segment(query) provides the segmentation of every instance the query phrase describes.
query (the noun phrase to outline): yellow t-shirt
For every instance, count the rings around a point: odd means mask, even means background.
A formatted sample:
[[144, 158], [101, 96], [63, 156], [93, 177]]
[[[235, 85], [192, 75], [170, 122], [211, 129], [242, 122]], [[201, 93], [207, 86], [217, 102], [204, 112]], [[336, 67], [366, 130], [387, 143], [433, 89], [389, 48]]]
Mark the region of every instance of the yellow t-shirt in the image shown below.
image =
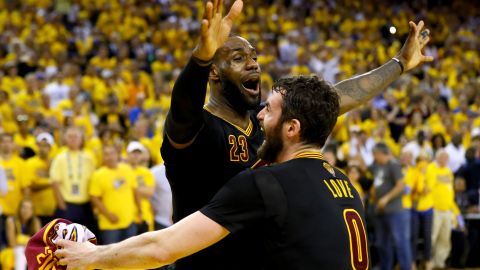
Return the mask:
[[1, 104], [0, 105], [0, 121], [1, 127], [5, 133], [12, 133], [16, 132], [18, 128], [15, 120], [12, 108], [13, 108], [12, 104], [8, 103], [9, 102], [5, 102]]
[[152, 159], [155, 164], [159, 164], [163, 163], [163, 159], [160, 152], [160, 149], [163, 142], [163, 132], [158, 132], [151, 140], [151, 147], [150, 152], [151, 150], [151, 155]]
[[429, 164], [425, 161], [422, 161], [416, 164], [416, 183], [414, 187], [413, 193], [416, 199], [416, 205], [415, 209], [421, 212], [426, 211], [433, 208], [434, 200], [433, 196], [432, 189], [435, 183], [435, 182], [433, 177], [426, 178], [426, 171]]
[[104, 69], [112, 69], [115, 67], [116, 63], [116, 59], [112, 57], [112, 58], [102, 58], [98, 56], [96, 56], [92, 58], [91, 59], [89, 63], [89, 64]]
[[[41, 185], [45, 185], [50, 183], [49, 177], [49, 173], [47, 161], [41, 159], [37, 156], [31, 158], [26, 161], [25, 176], [26, 180], [29, 185], [36, 184]], [[32, 190], [31, 197], [34, 207], [34, 211], [35, 215], [44, 216], [51, 216], [54, 214], [56, 207], [56, 202], [54, 193], [53, 188], [50, 187], [37, 191]]]
[[2, 84], [2, 88], [6, 90], [9, 94], [17, 93], [26, 88], [26, 84], [23, 78], [19, 76], [14, 77], [6, 76], [3, 79]]
[[162, 162], [163, 162], [163, 160], [160, 155], [160, 148], [163, 141], [163, 137], [158, 136], [154, 136], [152, 139], [145, 137], [142, 138], [138, 141], [141, 143], [147, 148], [154, 163], [154, 164], [158, 164]]
[[[155, 187], [155, 181], [153, 175], [148, 168], [142, 166], [138, 166], [140, 167], [133, 168], [133, 173], [134, 173], [138, 188], [139, 187]], [[141, 207], [143, 219], [145, 221], [150, 225], [148, 226], [153, 228], [154, 219], [153, 210], [149, 199], [145, 198], [141, 198]]]
[[415, 184], [416, 180], [416, 175], [415, 168], [411, 166], [408, 167], [403, 169], [405, 187], [405, 191], [403, 196], [402, 197], [402, 203], [404, 208], [407, 209], [411, 209], [413, 204], [412, 201], [413, 201], [412, 194], [413, 188]]
[[58, 154], [52, 162], [50, 169], [50, 179], [54, 182], [59, 182], [60, 190], [64, 200], [69, 203], [83, 204], [89, 202], [88, 185], [95, 168], [95, 162], [93, 157], [84, 151], [68, 151], [68, 150]]
[[30, 134], [27, 135], [27, 137], [23, 137], [18, 133], [17, 132], [14, 136], [14, 142], [19, 148], [28, 147], [29, 147], [36, 152], [37, 152], [38, 148], [37, 147], [36, 141], [34, 136]]
[[27, 113], [33, 113], [39, 110], [41, 106], [41, 96], [40, 91], [32, 93], [34, 94], [32, 95], [28, 94], [26, 91], [22, 91], [22, 92], [18, 94], [15, 100], [16, 105], [21, 108]]
[[119, 220], [116, 224], [112, 224], [104, 215], [99, 214], [99, 228], [102, 230], [113, 230], [126, 228], [134, 222], [136, 210], [135, 198], [134, 194], [137, 184], [134, 173], [128, 165], [123, 164], [119, 164], [116, 169], [112, 169], [104, 166], [99, 169], [93, 174], [91, 184], [89, 188], [89, 192], [90, 196], [99, 197], [106, 208], [109, 211], [117, 216]]
[[453, 117], [453, 122], [454, 128], [458, 130], [463, 127], [461, 126], [470, 120], [469, 119], [468, 117], [465, 113], [461, 112], [457, 112], [459, 113], [455, 113]]
[[418, 132], [420, 128], [412, 126], [413, 125], [406, 125], [404, 133], [406, 138], [410, 141], [415, 139], [416, 135]]
[[352, 184], [355, 189], [359, 195], [362, 202], [362, 203], [364, 202], [365, 194], [361, 185], [359, 182], [355, 182], [351, 181]]
[[48, 108], [42, 107], [38, 112], [45, 118], [49, 121], [55, 121], [59, 123], [62, 123], [63, 119], [63, 116], [61, 111], [57, 108]]
[[2, 209], [4, 215], [16, 215], [19, 204], [23, 197], [22, 189], [27, 187], [28, 183], [25, 181], [24, 172], [24, 168], [25, 164], [24, 160], [17, 156], [13, 156], [8, 160], [4, 160], [0, 158], [0, 166], [4, 169], [7, 180], [7, 186], [8, 190], [6, 195], [0, 197], [0, 206]]
[[448, 211], [453, 210], [454, 205], [453, 174], [448, 167], [439, 167], [436, 163], [432, 163], [427, 167], [426, 176], [427, 182], [433, 183], [432, 190], [433, 200], [434, 204], [433, 205], [435, 210], [444, 211]]
[[103, 144], [100, 138], [98, 137], [91, 137], [91, 138], [87, 140], [85, 147], [86, 150], [92, 153], [92, 154], [95, 158], [98, 167], [98, 163], [102, 161], [103, 159]]

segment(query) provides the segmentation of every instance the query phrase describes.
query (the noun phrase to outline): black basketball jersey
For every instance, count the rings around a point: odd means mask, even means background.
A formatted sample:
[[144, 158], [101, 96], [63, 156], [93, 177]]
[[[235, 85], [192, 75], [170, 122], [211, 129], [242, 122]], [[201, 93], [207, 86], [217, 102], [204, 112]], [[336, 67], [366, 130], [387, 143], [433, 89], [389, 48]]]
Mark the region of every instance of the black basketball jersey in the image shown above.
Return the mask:
[[[204, 124], [192, 145], [184, 149], [174, 149], [166, 138], [161, 149], [162, 156], [165, 162], [167, 177], [171, 186], [173, 198], [173, 220], [177, 221], [197, 211], [208, 203], [226, 182], [243, 170], [252, 166], [257, 162], [256, 153], [264, 138], [257, 119], [253, 112], [250, 115], [250, 123], [246, 130], [236, 126], [212, 114], [205, 109], [203, 113]], [[258, 269], [260, 251], [255, 249], [245, 250], [255, 238], [251, 233], [247, 235], [241, 233], [230, 236], [210, 248], [178, 261], [176, 265], [176, 270], [215, 269], [253, 269], [249, 265], [256, 264]]]
[[323, 160], [320, 155], [306, 153], [284, 163], [242, 172], [226, 184], [206, 207], [202, 208], [201, 212], [233, 233], [253, 227], [260, 228], [262, 237], [266, 244], [267, 250], [265, 269], [279, 270], [355, 269], [360, 270], [369, 268], [369, 258], [363, 206], [358, 194], [346, 176]]

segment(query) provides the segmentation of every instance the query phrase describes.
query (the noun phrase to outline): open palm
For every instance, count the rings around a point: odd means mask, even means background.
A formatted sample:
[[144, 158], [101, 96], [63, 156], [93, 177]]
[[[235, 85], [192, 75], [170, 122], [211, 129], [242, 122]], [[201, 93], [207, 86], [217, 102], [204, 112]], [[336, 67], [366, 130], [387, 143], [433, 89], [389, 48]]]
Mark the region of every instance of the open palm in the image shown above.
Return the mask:
[[214, 0], [213, 3], [209, 1], [206, 5], [204, 17], [201, 23], [201, 31], [200, 42], [194, 50], [193, 55], [200, 60], [204, 61], [208, 61], [212, 59], [217, 49], [223, 45], [228, 38], [234, 22], [239, 16], [243, 7], [243, 1], [237, 0], [234, 2], [230, 10], [226, 16], [222, 18], [223, 0]]
[[421, 63], [433, 61], [433, 56], [425, 56], [422, 52], [425, 46], [430, 40], [428, 28], [423, 30], [424, 22], [420, 21], [418, 25], [413, 22], [409, 22], [410, 31], [407, 39], [399, 53], [398, 58], [401, 58], [403, 63], [405, 67], [405, 71], [412, 69]]

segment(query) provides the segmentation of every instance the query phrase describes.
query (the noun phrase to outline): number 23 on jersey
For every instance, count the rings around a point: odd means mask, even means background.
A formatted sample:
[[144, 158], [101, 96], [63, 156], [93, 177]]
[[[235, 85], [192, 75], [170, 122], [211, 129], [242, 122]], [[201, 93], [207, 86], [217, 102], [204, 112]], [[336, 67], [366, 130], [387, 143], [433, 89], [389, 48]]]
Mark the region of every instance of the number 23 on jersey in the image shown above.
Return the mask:
[[229, 150], [230, 157], [230, 161], [234, 162], [238, 162], [240, 161], [244, 162], [248, 162], [249, 158], [248, 147], [247, 140], [245, 136], [241, 135], [237, 137], [234, 135], [229, 135], [228, 140], [230, 147], [230, 152]]

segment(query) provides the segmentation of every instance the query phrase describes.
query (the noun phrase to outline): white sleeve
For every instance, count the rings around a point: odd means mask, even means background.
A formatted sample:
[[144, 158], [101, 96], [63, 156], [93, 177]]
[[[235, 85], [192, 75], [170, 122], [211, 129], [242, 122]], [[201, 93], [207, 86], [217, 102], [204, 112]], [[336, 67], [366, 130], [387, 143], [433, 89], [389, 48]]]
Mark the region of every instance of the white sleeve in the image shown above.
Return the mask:
[[5, 172], [6, 171], [2, 168], [4, 167], [0, 167], [0, 196], [5, 195], [8, 191], [8, 187], [7, 180]]

